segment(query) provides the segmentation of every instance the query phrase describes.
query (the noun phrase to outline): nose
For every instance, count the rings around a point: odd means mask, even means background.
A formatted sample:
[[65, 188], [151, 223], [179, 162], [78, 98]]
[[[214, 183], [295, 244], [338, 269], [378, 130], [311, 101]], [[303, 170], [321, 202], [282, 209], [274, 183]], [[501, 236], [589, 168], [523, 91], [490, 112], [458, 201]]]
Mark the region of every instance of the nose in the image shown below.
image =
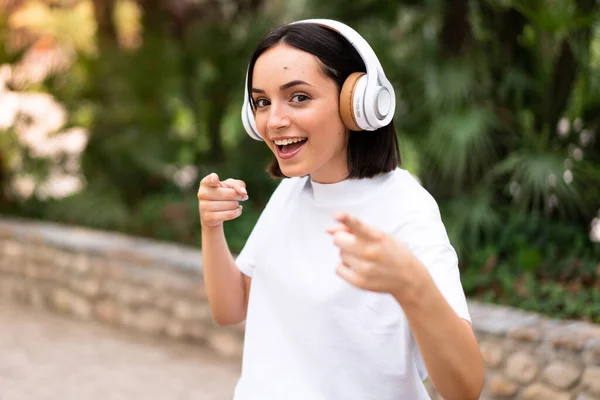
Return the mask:
[[290, 126], [291, 121], [288, 114], [285, 110], [285, 106], [277, 105], [273, 104], [270, 106], [269, 113], [267, 123], [267, 129], [271, 131], [276, 131]]

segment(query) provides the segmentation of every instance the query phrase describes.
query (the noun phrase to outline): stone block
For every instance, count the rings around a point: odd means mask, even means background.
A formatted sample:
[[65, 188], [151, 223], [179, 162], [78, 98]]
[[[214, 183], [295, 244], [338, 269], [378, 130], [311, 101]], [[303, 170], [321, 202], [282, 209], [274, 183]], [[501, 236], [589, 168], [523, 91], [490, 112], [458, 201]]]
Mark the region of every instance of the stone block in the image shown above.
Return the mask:
[[158, 334], [164, 332], [166, 325], [167, 318], [164, 314], [158, 311], [150, 309], [146, 309], [133, 313], [133, 318], [131, 324], [135, 329], [145, 333], [154, 334]]
[[553, 389], [540, 383], [536, 383], [528, 387], [527, 387], [522, 396], [523, 400], [571, 400], [571, 397], [569, 393]]
[[69, 286], [76, 291], [88, 297], [93, 298], [97, 296], [100, 292], [100, 282], [92, 278], [80, 278], [74, 277], [76, 278], [70, 280]]
[[151, 302], [152, 298], [152, 294], [148, 288], [134, 286], [124, 282], [111, 280], [109, 281], [104, 281], [101, 287], [101, 291], [102, 295], [113, 301], [132, 307], [145, 305]]
[[542, 377], [545, 382], [559, 389], [570, 389], [579, 379], [583, 370], [574, 365], [574, 364], [562, 361], [554, 361], [545, 368], [542, 374]]
[[176, 339], [180, 339], [184, 337], [186, 332], [185, 330], [185, 326], [183, 322], [176, 320], [169, 320], [171, 321], [167, 322], [165, 331], [167, 336]]
[[194, 301], [180, 299], [174, 302], [173, 309], [173, 315], [175, 318], [187, 321], [193, 320], [198, 321], [204, 321], [208, 318], [211, 318], [211, 312], [210, 307], [208, 303], [202, 303]]
[[578, 351], [582, 350], [590, 340], [600, 339], [600, 327], [586, 323], [577, 321], [573, 322], [564, 322], [547, 332], [546, 339], [556, 348]]
[[600, 365], [600, 338], [595, 338], [597, 339], [592, 339], [588, 341], [584, 350], [583, 355], [584, 362], [587, 364]]
[[519, 385], [518, 385], [505, 377], [501, 375], [493, 375], [487, 383], [488, 387], [487, 390], [489, 395], [495, 398], [497, 397], [502, 398], [511, 397], [515, 395], [519, 389]]
[[95, 313], [98, 319], [106, 323], [113, 324], [117, 324], [120, 320], [119, 312], [118, 307], [114, 302], [108, 301], [101, 301], [96, 304], [94, 308]]
[[68, 267], [73, 271], [79, 274], [86, 274], [90, 272], [91, 266], [89, 258], [87, 254], [83, 253], [75, 253], [71, 259]]
[[204, 324], [200, 323], [191, 323], [185, 325], [185, 336], [195, 341], [202, 341], [206, 340], [208, 333], [208, 329]]
[[502, 363], [504, 359], [504, 350], [502, 344], [498, 341], [493, 340], [489, 340], [481, 343], [480, 348], [483, 359], [485, 363], [486, 367], [495, 368], [499, 367]]
[[92, 315], [92, 308], [91, 304], [87, 299], [68, 290], [62, 288], [58, 288], [53, 291], [51, 297], [52, 305], [59, 311], [69, 313], [84, 319], [89, 319]]
[[506, 376], [515, 381], [523, 384], [530, 383], [536, 377], [538, 370], [537, 362], [530, 354], [521, 351], [511, 355], [507, 360], [505, 367], [505, 372]]
[[14, 260], [24, 257], [25, 253], [24, 244], [18, 241], [14, 240], [3, 240], [2, 253], [3, 257]]
[[600, 367], [587, 367], [583, 373], [582, 382], [583, 388], [588, 392], [596, 396], [600, 396]]
[[214, 330], [208, 334], [207, 341], [209, 346], [221, 354], [228, 357], [237, 357], [242, 355], [243, 343], [239, 336], [233, 332], [219, 329], [220, 330]]
[[534, 326], [532, 327], [526, 327], [516, 328], [510, 329], [507, 333], [507, 337], [518, 340], [531, 343], [539, 341], [543, 337], [543, 333], [540, 330], [540, 326]]

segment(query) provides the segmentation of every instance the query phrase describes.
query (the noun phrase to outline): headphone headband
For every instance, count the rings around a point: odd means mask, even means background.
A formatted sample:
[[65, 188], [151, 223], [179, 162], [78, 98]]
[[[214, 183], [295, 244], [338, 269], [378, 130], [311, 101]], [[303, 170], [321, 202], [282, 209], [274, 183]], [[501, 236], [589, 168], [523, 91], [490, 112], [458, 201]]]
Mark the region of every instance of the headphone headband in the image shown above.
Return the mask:
[[[374, 51], [365, 39], [354, 29], [338, 21], [327, 19], [307, 19], [290, 23], [289, 25], [305, 23], [317, 24], [337, 32], [345, 38], [359, 54], [366, 66], [366, 76], [361, 77], [354, 85], [360, 88], [356, 93], [351, 91], [348, 103], [349, 113], [354, 123], [351, 125], [359, 128], [353, 130], [367, 130], [372, 131], [389, 124], [393, 118], [394, 114], [396, 101], [393, 87], [385, 75], [383, 68]], [[248, 91], [248, 81], [249, 69], [247, 69], [244, 90], [244, 103], [242, 109], [242, 122], [248, 134], [257, 141], [262, 139], [256, 127]]]
[[327, 19], [305, 19], [307, 20], [296, 21], [289, 24], [292, 25], [303, 23], [313, 23], [328, 28], [337, 32], [349, 41], [359, 54], [365, 63], [367, 75], [371, 76], [374, 81], [378, 78], [382, 80], [381, 84], [389, 82], [385, 76], [383, 68], [374, 51], [365, 39], [355, 30], [349, 26], [338, 21]]

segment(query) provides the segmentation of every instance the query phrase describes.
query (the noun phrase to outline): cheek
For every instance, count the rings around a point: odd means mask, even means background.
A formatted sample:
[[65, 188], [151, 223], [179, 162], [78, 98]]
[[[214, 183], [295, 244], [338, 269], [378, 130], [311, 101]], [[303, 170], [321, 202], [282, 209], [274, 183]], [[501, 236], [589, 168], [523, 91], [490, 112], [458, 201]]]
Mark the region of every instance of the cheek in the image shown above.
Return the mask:
[[347, 139], [348, 133], [341, 119], [329, 116], [325, 118], [314, 119], [310, 121], [311, 127], [310, 129], [312, 133], [311, 138], [312, 142], [315, 144], [316, 152], [320, 154], [331, 156], [341, 151], [347, 147]]
[[268, 120], [265, 116], [265, 113], [259, 113], [255, 114], [255, 124], [259, 134], [262, 138], [265, 143], [268, 147], [272, 147], [272, 142], [270, 141], [266, 138], [267, 130], [267, 124]]
[[266, 131], [266, 119], [262, 113], [255, 113], [254, 118], [255, 124], [258, 131], [261, 136], [264, 139]]

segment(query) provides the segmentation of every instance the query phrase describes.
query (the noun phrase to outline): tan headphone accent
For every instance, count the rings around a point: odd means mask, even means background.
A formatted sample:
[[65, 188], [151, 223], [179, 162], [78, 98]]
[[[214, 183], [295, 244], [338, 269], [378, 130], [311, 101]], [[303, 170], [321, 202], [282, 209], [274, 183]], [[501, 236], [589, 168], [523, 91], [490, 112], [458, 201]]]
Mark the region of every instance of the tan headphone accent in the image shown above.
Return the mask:
[[343, 122], [347, 128], [353, 131], [362, 131], [363, 129], [359, 127], [355, 119], [353, 111], [353, 96], [356, 85], [361, 77], [367, 73], [362, 72], [357, 72], [350, 74], [344, 83], [340, 95], [340, 115]]

